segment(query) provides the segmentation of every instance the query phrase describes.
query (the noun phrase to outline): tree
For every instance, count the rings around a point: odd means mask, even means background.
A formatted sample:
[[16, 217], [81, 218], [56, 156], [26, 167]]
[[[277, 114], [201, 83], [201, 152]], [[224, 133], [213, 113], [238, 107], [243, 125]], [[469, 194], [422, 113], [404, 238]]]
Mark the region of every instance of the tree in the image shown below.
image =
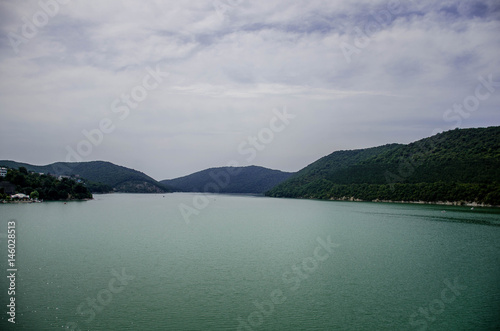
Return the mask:
[[21, 166], [20, 168], [19, 166], [19, 172], [26, 175], [28, 174], [28, 172], [26, 168]]
[[26, 183], [26, 177], [20, 173], [15, 173], [14, 175], [13, 173], [12, 179], [9, 181], [15, 185], [22, 186], [24, 187]]
[[30, 198], [33, 199], [38, 199], [39, 197], [39, 192], [36, 190], [34, 190], [34, 191], [30, 193]]
[[55, 188], [51, 187], [47, 193], [47, 198], [45, 199], [52, 200], [58, 200], [58, 192]]

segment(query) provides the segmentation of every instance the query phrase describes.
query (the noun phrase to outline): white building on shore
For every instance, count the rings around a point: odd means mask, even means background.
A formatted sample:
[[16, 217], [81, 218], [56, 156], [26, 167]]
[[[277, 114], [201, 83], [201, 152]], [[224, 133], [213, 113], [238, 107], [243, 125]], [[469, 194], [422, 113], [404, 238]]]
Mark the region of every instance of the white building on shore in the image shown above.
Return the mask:
[[3, 167], [0, 167], [0, 177], [6, 177], [7, 173], [7, 168]]
[[14, 199], [27, 200], [31, 198], [29, 196], [22, 193], [18, 193], [10, 196], [12, 197], [10, 198]]

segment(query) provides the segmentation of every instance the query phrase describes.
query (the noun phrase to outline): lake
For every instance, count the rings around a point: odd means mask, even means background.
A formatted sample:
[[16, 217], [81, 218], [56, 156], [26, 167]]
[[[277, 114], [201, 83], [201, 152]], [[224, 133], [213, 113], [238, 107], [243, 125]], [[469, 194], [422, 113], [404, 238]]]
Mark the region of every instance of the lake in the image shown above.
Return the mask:
[[[0, 251], [2, 312], [0, 329], [9, 330], [213, 330], [500, 330], [500, 209], [400, 204], [277, 199], [256, 196], [176, 193], [172, 194], [124, 194], [96, 195], [93, 201], [80, 202], [0, 205]], [[7, 232], [9, 220], [14, 220], [16, 233], [15, 326], [7, 321], [9, 277], [8, 269]], [[193, 207], [193, 199], [203, 202], [203, 208], [190, 215], [189, 222], [181, 215], [180, 206]]]

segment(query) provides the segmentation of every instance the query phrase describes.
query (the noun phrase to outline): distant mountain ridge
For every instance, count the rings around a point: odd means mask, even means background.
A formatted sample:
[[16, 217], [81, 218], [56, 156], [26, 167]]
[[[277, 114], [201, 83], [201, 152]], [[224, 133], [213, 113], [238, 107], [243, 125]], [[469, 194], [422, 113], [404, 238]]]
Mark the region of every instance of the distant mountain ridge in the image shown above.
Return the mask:
[[309, 198], [343, 200], [363, 200], [449, 202], [457, 202], [493, 205], [500, 205], [500, 127], [457, 129], [441, 133], [407, 145], [395, 144], [365, 149], [335, 152], [316, 161], [298, 172], [286, 181], [265, 193], [269, 196], [278, 197]]
[[210, 168], [182, 177], [159, 182], [141, 172], [104, 161], [78, 162], [61, 162], [40, 166], [6, 160], [0, 161], [0, 165], [12, 168], [24, 167], [30, 171], [56, 175], [79, 175], [84, 179], [110, 187], [117, 192], [144, 193], [159, 193], [177, 191], [193, 192], [246, 193], [265, 194], [272, 197], [307, 198], [341, 200], [432, 202], [445, 202], [500, 206], [500, 126], [487, 128], [457, 129], [445, 132], [408, 144], [391, 144], [364, 149], [337, 151], [319, 159], [296, 173], [289, 173], [257, 166]]
[[109, 185], [115, 192], [140, 193], [158, 193], [171, 192], [170, 188], [141, 172], [111, 163], [112, 162], [101, 161], [79, 162], [58, 162], [42, 166], [34, 165], [6, 160], [1, 160], [0, 166], [6, 166], [12, 168], [24, 167], [29, 171], [48, 174], [69, 176], [72, 175], [78, 175], [90, 181]]
[[178, 178], [160, 181], [160, 183], [170, 186], [176, 191], [191, 192], [231, 193], [247, 193], [260, 194], [265, 192], [290, 177], [292, 173], [279, 171], [257, 166], [249, 166], [245, 167], [228, 167], [210, 168], [185, 176]]

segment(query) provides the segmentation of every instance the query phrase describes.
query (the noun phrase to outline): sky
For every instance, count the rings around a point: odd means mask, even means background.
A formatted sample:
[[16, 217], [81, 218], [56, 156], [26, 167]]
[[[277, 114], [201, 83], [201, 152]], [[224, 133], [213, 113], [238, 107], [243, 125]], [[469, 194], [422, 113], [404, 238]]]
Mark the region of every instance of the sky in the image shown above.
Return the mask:
[[410, 1], [351, 0], [347, 1], [287, 0], [185, 0], [181, 1], [55, 0], [28, 1], [0, 0], [0, 158], [41, 165], [59, 161], [108, 161], [144, 172], [158, 180], [174, 178], [212, 167], [231, 165], [256, 165], [293, 172], [334, 151], [370, 147], [391, 143], [408, 143], [449, 129], [500, 126], [500, 1]]

